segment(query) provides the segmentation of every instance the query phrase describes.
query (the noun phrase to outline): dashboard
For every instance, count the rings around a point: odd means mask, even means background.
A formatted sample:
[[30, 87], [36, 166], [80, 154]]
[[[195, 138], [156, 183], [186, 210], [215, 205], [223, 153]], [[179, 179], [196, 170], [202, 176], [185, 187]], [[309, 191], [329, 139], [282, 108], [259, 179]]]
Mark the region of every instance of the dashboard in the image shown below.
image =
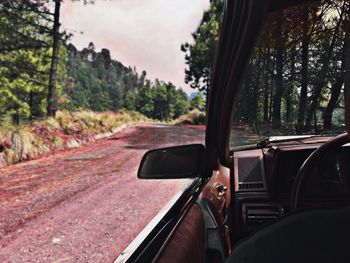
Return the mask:
[[[233, 207], [235, 216], [234, 225], [238, 231], [237, 236], [238, 239], [250, 233], [265, 224], [273, 221], [282, 216], [289, 211], [289, 197], [292, 186], [299, 169], [308, 157], [320, 144], [302, 144], [292, 145], [288, 144], [286, 145], [274, 145], [261, 149], [250, 149], [237, 151], [233, 152], [232, 159], [233, 168], [232, 172], [232, 176], [234, 180]], [[310, 206], [332, 206], [332, 202], [342, 200], [347, 203], [350, 199], [350, 146], [346, 145], [333, 152], [328, 153], [320, 163], [315, 168], [312, 173], [303, 186], [303, 201]]]

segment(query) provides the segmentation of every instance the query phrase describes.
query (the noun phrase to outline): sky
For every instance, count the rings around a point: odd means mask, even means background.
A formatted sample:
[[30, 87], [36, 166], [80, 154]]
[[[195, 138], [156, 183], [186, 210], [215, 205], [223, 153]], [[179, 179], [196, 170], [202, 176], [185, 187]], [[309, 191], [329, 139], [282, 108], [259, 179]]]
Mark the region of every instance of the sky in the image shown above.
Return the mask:
[[174, 83], [177, 87], [181, 87], [189, 94], [194, 91], [184, 81], [184, 75], [185, 63], [184, 54], [180, 49], [181, 44], [185, 42], [192, 42], [191, 33], [195, 31], [201, 19], [203, 13], [209, 6], [209, 0], [96, 0], [94, 5], [82, 5], [82, 1], [74, 2], [66, 0], [62, 4], [61, 16], [62, 29], [66, 29], [74, 35], [70, 41], [79, 49], [87, 47], [90, 42], [94, 42], [97, 52], [106, 47], [110, 50], [112, 58], [118, 60], [126, 66], [136, 67], [138, 72], [147, 71], [147, 77], [153, 81], [156, 78]]

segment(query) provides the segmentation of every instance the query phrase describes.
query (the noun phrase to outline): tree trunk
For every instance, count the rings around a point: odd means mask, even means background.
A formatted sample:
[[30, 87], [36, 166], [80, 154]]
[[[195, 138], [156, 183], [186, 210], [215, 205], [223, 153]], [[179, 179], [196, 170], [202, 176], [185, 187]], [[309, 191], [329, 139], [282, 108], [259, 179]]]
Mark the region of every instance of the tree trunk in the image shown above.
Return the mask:
[[277, 22], [276, 37], [276, 77], [275, 82], [276, 84], [274, 97], [273, 102], [272, 125], [273, 129], [279, 129], [281, 126], [281, 103], [283, 91], [283, 46], [281, 18], [281, 13], [280, 16]]
[[333, 112], [337, 103], [338, 100], [341, 93], [341, 89], [344, 83], [345, 76], [346, 70], [346, 62], [348, 58], [347, 50], [349, 49], [350, 45], [350, 40], [349, 33], [345, 32], [344, 42], [342, 52], [342, 58], [340, 71], [331, 89], [331, 97], [329, 102], [325, 110], [323, 115], [324, 121], [324, 130], [330, 130], [332, 127], [332, 122]]
[[318, 134], [317, 123], [317, 121], [316, 108], [313, 113], [314, 121], [314, 134]]
[[306, 122], [306, 128], [310, 128], [313, 115], [319, 102], [319, 98], [326, 81], [327, 75], [329, 68], [330, 62], [337, 37], [338, 37], [344, 11], [345, 5], [344, 5], [338, 21], [336, 26], [330, 43], [327, 51], [322, 59], [322, 67], [319, 76], [318, 80], [316, 83], [314, 91], [312, 97], [312, 101], [307, 115]]
[[292, 110], [293, 112], [292, 105], [292, 96], [294, 87], [295, 69], [295, 53], [296, 55], [295, 47], [293, 47], [291, 48], [290, 67], [290, 76], [288, 80], [288, 87], [285, 93], [286, 109], [286, 122], [289, 123], [293, 122], [292, 115]]
[[283, 91], [283, 56], [281, 52], [282, 51], [277, 51], [276, 62], [277, 63], [276, 68], [276, 87], [275, 94], [273, 100], [273, 101], [272, 124], [273, 128], [278, 130], [281, 126], [281, 103]]
[[252, 101], [253, 100], [255, 96], [252, 92], [252, 86], [254, 86], [254, 75], [252, 69], [253, 69], [252, 60], [250, 60], [248, 65], [243, 85], [241, 91], [242, 89], [242, 94], [240, 97], [242, 104], [242, 116], [241, 121], [243, 121], [243, 123], [247, 123], [251, 125], [254, 123], [254, 111], [256, 111], [256, 107]]
[[47, 115], [50, 116], [55, 116], [57, 109], [57, 99], [56, 91], [57, 69], [58, 65], [59, 47], [59, 42], [60, 38], [59, 31], [60, 24], [59, 20], [60, 16], [60, 12], [61, 0], [55, 0], [55, 11], [54, 15], [53, 36], [53, 51], [52, 55], [50, 72], [49, 81], [47, 101]]
[[15, 110], [15, 112], [12, 116], [12, 121], [14, 125], [18, 126], [20, 124], [20, 120], [19, 111], [17, 107]]
[[309, 17], [309, 11], [307, 7], [304, 12], [303, 23], [302, 43], [301, 66], [301, 90], [299, 102], [299, 108], [297, 124], [299, 129], [303, 128], [304, 123], [306, 108], [307, 97], [308, 81], [308, 71], [309, 49], [309, 37], [308, 33], [309, 21], [308, 23]]
[[289, 92], [286, 96], [286, 121], [287, 123], [291, 123], [292, 121], [292, 104], [291, 95]]
[[332, 126], [332, 120], [333, 112], [339, 98], [341, 92], [341, 88], [344, 82], [344, 78], [343, 76], [339, 76], [336, 80], [334, 84], [332, 86], [332, 91], [330, 100], [325, 110], [323, 115], [324, 121], [324, 130], [331, 130]]
[[272, 116], [273, 102], [273, 90], [274, 90], [271, 82], [271, 92], [269, 94], [269, 122], [270, 124], [272, 120]]
[[254, 88], [259, 86], [261, 81], [261, 71], [262, 73], [261, 64], [261, 51], [262, 53], [261, 49], [257, 55], [258, 55], [257, 61], [258, 69], [255, 76], [254, 77], [253, 87], [250, 87], [250, 93], [249, 91], [250, 97], [249, 101], [250, 107], [248, 104], [249, 120], [249, 124], [253, 124], [257, 122], [258, 113], [258, 109], [259, 93], [257, 88]]
[[33, 118], [34, 116], [34, 111], [33, 113], [34, 103], [34, 92], [31, 90], [29, 94], [29, 101], [30, 115], [29, 119], [31, 120], [35, 119]]
[[263, 108], [264, 112], [263, 115], [263, 119], [264, 123], [267, 123], [268, 121], [269, 102], [268, 84], [268, 79], [266, 76], [266, 81], [264, 89], [264, 103]]
[[270, 53], [268, 49], [266, 54], [265, 61], [265, 66], [266, 70], [265, 75], [264, 96], [264, 100], [263, 109], [264, 113], [263, 116], [263, 120], [266, 124], [269, 120], [269, 73], [269, 57]]
[[320, 73], [319, 78], [315, 86], [315, 88], [313, 92], [312, 99], [310, 106], [310, 107], [307, 113], [306, 124], [306, 129], [310, 129], [313, 116], [314, 113], [319, 102], [319, 98], [320, 96], [326, 80], [326, 76], [329, 68], [329, 60], [327, 57], [323, 59], [323, 66]]

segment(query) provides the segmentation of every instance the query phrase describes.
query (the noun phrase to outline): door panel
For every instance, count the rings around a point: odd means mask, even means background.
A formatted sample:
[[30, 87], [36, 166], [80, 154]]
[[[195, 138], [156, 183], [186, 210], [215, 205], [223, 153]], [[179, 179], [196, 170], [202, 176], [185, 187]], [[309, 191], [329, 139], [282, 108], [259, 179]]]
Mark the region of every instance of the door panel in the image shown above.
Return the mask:
[[207, 258], [211, 258], [219, 253], [221, 260], [216, 262], [222, 262], [230, 252], [231, 248], [230, 227], [230, 205], [231, 201], [230, 180], [230, 170], [223, 167], [219, 167], [218, 171], [214, 171], [212, 177], [202, 191], [197, 201], [201, 206], [203, 212], [206, 232], [207, 240]]
[[188, 212], [174, 232], [165, 248], [161, 253], [156, 261], [160, 263], [177, 263], [181, 262], [185, 263], [200, 262], [204, 262], [205, 242], [205, 237], [203, 217], [202, 210], [198, 204], [194, 204], [189, 210]]

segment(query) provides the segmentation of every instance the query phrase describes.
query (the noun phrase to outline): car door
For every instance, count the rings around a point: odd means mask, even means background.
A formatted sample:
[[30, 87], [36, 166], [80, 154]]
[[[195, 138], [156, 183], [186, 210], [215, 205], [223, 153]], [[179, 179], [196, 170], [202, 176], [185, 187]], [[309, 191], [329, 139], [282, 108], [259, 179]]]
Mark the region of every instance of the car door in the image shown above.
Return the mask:
[[240, 79], [261, 24], [266, 16], [269, 6], [269, 1], [257, 0], [226, 0], [225, 5], [224, 19], [222, 24], [220, 41], [207, 102], [207, 118], [205, 150], [205, 159], [203, 170], [197, 178], [191, 178], [185, 188], [175, 196], [118, 258], [115, 262], [224, 262], [231, 249], [231, 190], [232, 186], [230, 164], [228, 141], [229, 137], [229, 128], [231, 124], [231, 114]]

